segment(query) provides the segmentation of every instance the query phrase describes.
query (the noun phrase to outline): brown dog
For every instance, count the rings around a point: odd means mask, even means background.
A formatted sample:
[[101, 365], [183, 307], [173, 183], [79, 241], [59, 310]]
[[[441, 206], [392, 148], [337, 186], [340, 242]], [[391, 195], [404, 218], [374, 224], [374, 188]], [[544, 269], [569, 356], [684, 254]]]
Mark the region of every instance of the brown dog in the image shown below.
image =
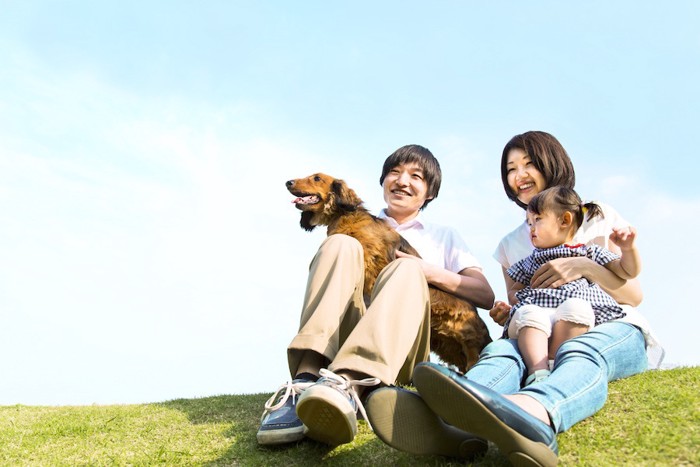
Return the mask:
[[[374, 216], [364, 207], [361, 199], [343, 181], [321, 173], [304, 178], [286, 181], [286, 187], [297, 198], [293, 201], [301, 212], [300, 226], [309, 232], [319, 225], [327, 225], [327, 235], [344, 234], [354, 237], [362, 244], [364, 252], [365, 270], [364, 294], [369, 295], [376, 279], [383, 268], [396, 258], [394, 251], [398, 250], [417, 256], [417, 251], [404, 239], [381, 219]], [[431, 312], [431, 350], [447, 363], [452, 364], [464, 372], [477, 361], [479, 353], [491, 340], [486, 325], [477, 313], [473, 305], [435, 287], [430, 286]]]

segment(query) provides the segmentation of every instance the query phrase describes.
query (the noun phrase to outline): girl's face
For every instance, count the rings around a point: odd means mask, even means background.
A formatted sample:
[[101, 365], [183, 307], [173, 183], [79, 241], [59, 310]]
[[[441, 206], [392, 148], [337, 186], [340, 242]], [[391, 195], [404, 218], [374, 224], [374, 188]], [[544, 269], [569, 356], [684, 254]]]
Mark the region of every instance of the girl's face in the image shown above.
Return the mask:
[[542, 174], [535, 166], [530, 157], [522, 150], [517, 148], [509, 151], [507, 158], [507, 181], [509, 186], [521, 202], [527, 205], [532, 198], [537, 194], [547, 188], [545, 180]]
[[387, 211], [390, 216], [397, 220], [414, 217], [426, 201], [427, 197], [428, 186], [422, 168], [416, 163], [405, 163], [397, 166], [390, 170], [386, 176], [383, 183], [383, 189], [384, 199], [387, 204]]
[[539, 214], [527, 211], [527, 222], [530, 227], [530, 236], [532, 244], [538, 248], [551, 248], [565, 243], [569, 240], [568, 235], [570, 228], [563, 222], [561, 218], [551, 211], [545, 211]]

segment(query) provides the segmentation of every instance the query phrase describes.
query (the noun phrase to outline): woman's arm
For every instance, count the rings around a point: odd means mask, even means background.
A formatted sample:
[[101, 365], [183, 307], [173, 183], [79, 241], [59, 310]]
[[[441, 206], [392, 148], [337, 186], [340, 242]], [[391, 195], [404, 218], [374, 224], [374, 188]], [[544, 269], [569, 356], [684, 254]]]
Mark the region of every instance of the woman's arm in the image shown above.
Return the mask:
[[627, 280], [622, 279], [606, 268], [585, 257], [574, 257], [572, 258], [560, 258], [550, 261], [538, 269], [532, 278], [531, 287], [536, 288], [555, 288], [583, 277], [598, 284], [619, 303], [637, 306], [641, 303], [643, 296], [637, 279]]
[[516, 296], [516, 293], [521, 290], [525, 287], [525, 285], [513, 280], [507, 273], [506, 268], [502, 268], [507, 294], [508, 302], [511, 306], [517, 304], [518, 300]]
[[466, 268], [458, 273], [453, 272], [427, 262], [417, 257], [398, 251], [396, 257], [404, 257], [411, 258], [419, 262], [422, 268], [428, 283], [444, 291], [452, 294], [468, 301], [480, 308], [486, 309], [490, 309], [494, 303], [495, 295], [487, 279], [479, 269], [475, 268]]

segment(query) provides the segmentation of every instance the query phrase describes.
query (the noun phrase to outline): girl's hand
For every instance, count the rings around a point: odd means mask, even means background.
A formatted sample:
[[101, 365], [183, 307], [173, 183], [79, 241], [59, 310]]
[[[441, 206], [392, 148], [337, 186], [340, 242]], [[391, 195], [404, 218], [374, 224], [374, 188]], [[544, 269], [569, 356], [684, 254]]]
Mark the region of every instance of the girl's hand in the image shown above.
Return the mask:
[[585, 257], [572, 257], [570, 258], [560, 258], [552, 260], [546, 263], [537, 270], [533, 276], [530, 284], [532, 288], [557, 288], [565, 284], [586, 276], [587, 268], [592, 261]]
[[629, 227], [619, 228], [613, 228], [611, 233], [609, 239], [622, 250], [629, 250], [634, 246], [634, 242], [636, 237], [636, 229], [630, 225]]
[[501, 301], [495, 301], [493, 307], [490, 309], [489, 314], [494, 321], [499, 325], [503, 326], [508, 318], [511, 307], [508, 303]]

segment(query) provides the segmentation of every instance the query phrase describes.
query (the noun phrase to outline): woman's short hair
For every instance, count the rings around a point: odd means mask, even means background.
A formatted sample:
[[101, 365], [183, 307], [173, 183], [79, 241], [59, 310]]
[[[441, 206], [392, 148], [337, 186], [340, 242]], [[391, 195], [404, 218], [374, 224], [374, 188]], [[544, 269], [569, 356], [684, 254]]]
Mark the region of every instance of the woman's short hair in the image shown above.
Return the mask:
[[516, 194], [509, 185], [507, 177], [508, 169], [507, 165], [509, 152], [514, 149], [519, 149], [525, 152], [531, 159], [534, 165], [543, 176], [545, 181], [545, 188], [556, 186], [563, 186], [573, 189], [575, 185], [575, 174], [573, 165], [566, 151], [559, 141], [551, 134], [541, 131], [530, 131], [515, 136], [507, 143], [503, 150], [501, 162], [501, 174], [503, 186], [508, 197], [525, 210], [528, 206], [519, 200]]
[[404, 146], [398, 149], [387, 158], [384, 163], [380, 179], [380, 185], [382, 185], [388, 173], [394, 168], [400, 165], [408, 163], [416, 163], [422, 170], [427, 186], [427, 198], [420, 210], [425, 208], [431, 200], [438, 196], [441, 183], [441, 169], [438, 161], [428, 149], [419, 145], [412, 144]]

